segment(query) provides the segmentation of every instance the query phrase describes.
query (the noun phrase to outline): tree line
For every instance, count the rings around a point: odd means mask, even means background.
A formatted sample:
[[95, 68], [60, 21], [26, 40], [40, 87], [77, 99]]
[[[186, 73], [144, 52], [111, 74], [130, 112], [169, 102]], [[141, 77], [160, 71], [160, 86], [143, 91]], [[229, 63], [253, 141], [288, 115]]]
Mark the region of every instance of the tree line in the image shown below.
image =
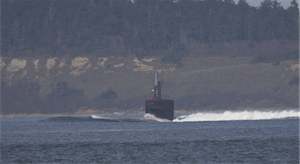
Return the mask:
[[1, 107], [0, 114], [18, 114], [39, 113], [43, 114], [54, 113], [76, 113], [82, 108], [100, 109], [103, 110], [103, 108], [121, 107], [122, 104], [117, 102], [118, 94], [111, 88], [107, 89], [103, 89], [98, 95], [91, 99], [87, 98], [83, 90], [72, 87], [66, 82], [57, 82], [51, 87], [49, 92], [45, 94], [41, 94], [41, 89], [40, 84], [36, 81], [29, 79], [22, 79], [10, 83], [3, 80], [1, 80]]
[[283, 8], [277, 0], [264, 0], [259, 7], [250, 6], [246, 0], [240, 0], [236, 2], [232, 0], [83, 0], [1, 0], [2, 15], [1, 24], [2, 43], [1, 47], [2, 55], [7, 56], [43, 56], [76, 55], [80, 54], [91, 55], [159, 55], [163, 53], [174, 52], [183, 53], [187, 51], [190, 44], [207, 44], [212, 45], [217, 42], [247, 41], [252, 42], [271, 40], [298, 40], [299, 17], [299, 9], [296, 0], [292, 1], [289, 7]]

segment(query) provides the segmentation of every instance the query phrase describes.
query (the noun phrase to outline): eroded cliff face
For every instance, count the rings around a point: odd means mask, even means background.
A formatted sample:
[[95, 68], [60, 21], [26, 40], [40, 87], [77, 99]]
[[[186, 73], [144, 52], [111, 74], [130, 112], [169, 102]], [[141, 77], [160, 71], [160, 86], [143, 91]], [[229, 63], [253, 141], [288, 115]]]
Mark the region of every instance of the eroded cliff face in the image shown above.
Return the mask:
[[[211, 108], [215, 108], [222, 109], [240, 107], [270, 107], [274, 106], [285, 107], [290, 107], [297, 106], [298, 98], [298, 79], [299, 63], [295, 60], [290, 60], [284, 61], [279, 64], [269, 63], [252, 63], [250, 58], [244, 57], [204, 57], [188, 56], [182, 59], [181, 64], [170, 64], [162, 63], [160, 58], [152, 57], [143, 58], [131, 57], [92, 57], [78, 56], [74, 57], [24, 58], [12, 58], [0, 57], [1, 78], [7, 87], [16, 84], [14, 83], [32, 81], [39, 87], [33, 87], [41, 98], [41, 102], [44, 103], [51, 99], [51, 105], [56, 103], [55, 97], [60, 96], [62, 89], [69, 98], [60, 101], [65, 102], [74, 103], [73, 101], [80, 101], [84, 99], [84, 103], [80, 104], [73, 104], [68, 108], [73, 112], [82, 111], [82, 108], [90, 110], [92, 109], [101, 110], [105, 108], [113, 108], [124, 109], [129, 108], [142, 109], [144, 100], [151, 95], [151, 89], [153, 81], [153, 75], [154, 71], [159, 71], [163, 82], [163, 96], [175, 99], [177, 107], [207, 110]], [[8, 93], [14, 89], [10, 88], [1, 93], [3, 96], [10, 95], [12, 100], [15, 96]], [[50, 112], [59, 113], [59, 110], [49, 111]], [[33, 89], [29, 89], [21, 92], [29, 92]], [[20, 88], [27, 86], [15, 85]], [[34, 103], [36, 98], [29, 102]], [[41, 109], [40, 113], [46, 112]], [[10, 109], [6, 109], [10, 113]]]
[[[176, 65], [174, 64], [164, 64], [160, 63], [160, 59], [152, 57], [147, 58], [125, 57], [90, 57], [78, 56], [70, 58], [65, 57], [63, 58], [56, 57], [42, 58], [8, 58], [1, 57], [0, 59], [1, 77], [3, 85], [7, 89], [3, 89], [3, 96], [14, 98], [20, 92], [29, 92], [28, 95], [33, 94], [30, 90], [33, 85], [38, 89], [38, 93], [42, 99], [41, 101], [46, 102], [50, 99], [53, 92], [57, 92], [56, 94], [62, 90], [67, 89], [63, 92], [74, 92], [72, 89], [82, 92], [81, 96], [88, 100], [89, 102], [82, 106], [89, 107], [91, 102], [105, 101], [97, 105], [96, 103], [97, 108], [113, 107], [113, 106], [117, 107], [124, 102], [129, 102], [130, 106], [140, 106], [145, 98], [151, 94], [152, 80], [152, 72], [157, 71], [164, 73], [174, 72]], [[71, 95], [68, 101], [76, 100], [76, 95], [78, 99], [79, 94], [75, 95], [71, 93]], [[111, 91], [116, 96], [112, 97], [106, 96], [106, 94], [110, 94]], [[80, 106], [75, 106], [73, 111], [80, 110]], [[28, 90], [19, 89], [28, 87]]]
[[42, 76], [36, 78], [41, 78], [61, 73], [65, 73], [74, 76], [79, 76], [90, 71], [97, 71], [105, 73], [120, 72], [126, 71], [139, 72], [151, 72], [154, 70], [161, 72], [171, 72], [175, 70], [175, 64], [162, 64], [158, 58], [143, 58], [139, 59], [135, 57], [136, 58], [120, 57], [104, 57], [92, 58], [80, 56], [70, 58], [60, 58], [56, 57], [44, 58], [8, 58], [0, 57], [0, 68], [5, 78], [10, 77], [20, 77], [20, 72], [22, 76], [29, 75], [34, 75], [38, 73], [47, 73]]

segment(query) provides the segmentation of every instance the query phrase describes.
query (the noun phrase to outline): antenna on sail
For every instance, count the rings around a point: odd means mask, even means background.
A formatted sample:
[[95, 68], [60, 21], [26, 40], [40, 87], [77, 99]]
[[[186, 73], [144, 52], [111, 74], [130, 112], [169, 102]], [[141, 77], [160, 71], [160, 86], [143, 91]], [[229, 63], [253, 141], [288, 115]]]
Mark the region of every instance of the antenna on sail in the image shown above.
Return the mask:
[[153, 98], [156, 99], [161, 99], [161, 83], [158, 79], [158, 72], [155, 72], [154, 87], [152, 91], [153, 91]]
[[158, 84], [158, 72], [155, 72], [155, 75], [154, 86], [157, 86]]

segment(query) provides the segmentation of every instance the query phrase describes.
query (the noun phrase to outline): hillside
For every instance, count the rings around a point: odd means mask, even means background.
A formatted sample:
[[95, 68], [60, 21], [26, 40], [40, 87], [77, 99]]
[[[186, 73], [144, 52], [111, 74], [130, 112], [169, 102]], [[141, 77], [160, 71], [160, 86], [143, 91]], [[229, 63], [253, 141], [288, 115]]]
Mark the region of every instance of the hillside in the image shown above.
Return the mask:
[[[162, 58], [151, 56], [139, 58], [135, 57], [114, 56], [100, 57], [73, 56], [57, 57], [21, 57], [15, 58], [1, 57], [2, 89], [2, 101], [3, 113], [72, 113], [88, 111], [100, 112], [107, 111], [142, 110], [144, 101], [151, 93], [154, 70], [159, 71], [163, 82], [163, 96], [175, 99], [177, 110], [217, 110], [253, 108], [296, 108], [298, 104], [298, 77], [299, 65], [297, 55], [293, 58], [268, 58], [268, 56], [280, 55], [280, 53], [287, 54], [298, 51], [297, 42], [271, 41], [258, 44], [253, 47], [237, 43], [221, 47], [204, 48], [205, 46], [184, 57], [177, 63], [168, 63], [162, 62]], [[264, 47], [272, 45], [272, 49]], [[262, 57], [267, 60], [260, 60]], [[251, 58], [249, 54], [254, 54]]]

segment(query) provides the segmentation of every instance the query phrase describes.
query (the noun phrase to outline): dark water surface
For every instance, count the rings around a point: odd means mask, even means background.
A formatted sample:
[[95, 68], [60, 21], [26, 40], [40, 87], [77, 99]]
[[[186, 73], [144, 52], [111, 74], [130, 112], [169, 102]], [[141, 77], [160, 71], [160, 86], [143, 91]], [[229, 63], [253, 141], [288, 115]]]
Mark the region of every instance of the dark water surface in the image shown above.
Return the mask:
[[2, 163], [8, 164], [13, 163], [33, 163], [37, 164], [48, 163], [128, 163], [149, 163], [153, 164], [160, 163], [201, 163], [205, 164], [222, 163], [276, 163], [299, 164], [299, 119], [294, 119], [255, 121], [235, 121], [213, 122], [187, 122], [183, 123], [135, 122], [129, 121], [117, 122], [95, 121], [83, 119], [74, 120], [64, 119], [62, 120], [32, 117], [24, 117], [22, 118], [1, 118], [1, 153]]

